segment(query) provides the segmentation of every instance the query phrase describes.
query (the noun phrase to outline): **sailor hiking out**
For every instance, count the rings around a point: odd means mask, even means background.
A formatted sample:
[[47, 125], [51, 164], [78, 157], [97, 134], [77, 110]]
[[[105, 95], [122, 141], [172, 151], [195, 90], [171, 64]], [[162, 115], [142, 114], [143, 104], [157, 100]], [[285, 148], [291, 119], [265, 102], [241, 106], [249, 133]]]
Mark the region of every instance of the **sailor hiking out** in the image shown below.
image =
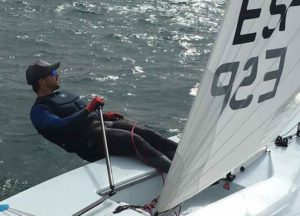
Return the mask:
[[[101, 124], [99, 117], [98, 108], [104, 106], [104, 99], [98, 96], [94, 97], [88, 105], [77, 95], [68, 91], [59, 91], [59, 76], [57, 70], [60, 66], [60, 62], [51, 64], [43, 60], [37, 60], [28, 66], [26, 73], [27, 83], [32, 86], [33, 91], [37, 94], [37, 98], [31, 109], [30, 116], [33, 125], [42, 136], [69, 152], [75, 153], [83, 159], [92, 162], [104, 158], [105, 154], [101, 137], [102, 135]], [[137, 154], [141, 160], [162, 172], [168, 173], [177, 145], [177, 143], [163, 137], [159, 134], [144, 126], [128, 120], [127, 121], [122, 114], [115, 112], [104, 112], [103, 116], [109, 152], [113, 155], [123, 156]]]

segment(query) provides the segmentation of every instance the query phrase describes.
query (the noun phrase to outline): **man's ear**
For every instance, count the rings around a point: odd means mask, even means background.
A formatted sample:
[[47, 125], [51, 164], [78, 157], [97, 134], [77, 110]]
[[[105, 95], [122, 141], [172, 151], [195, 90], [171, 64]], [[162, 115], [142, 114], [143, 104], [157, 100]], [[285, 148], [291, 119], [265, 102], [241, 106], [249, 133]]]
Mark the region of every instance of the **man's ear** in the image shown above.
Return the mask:
[[39, 79], [38, 82], [39, 87], [45, 86], [46, 82], [45, 79]]

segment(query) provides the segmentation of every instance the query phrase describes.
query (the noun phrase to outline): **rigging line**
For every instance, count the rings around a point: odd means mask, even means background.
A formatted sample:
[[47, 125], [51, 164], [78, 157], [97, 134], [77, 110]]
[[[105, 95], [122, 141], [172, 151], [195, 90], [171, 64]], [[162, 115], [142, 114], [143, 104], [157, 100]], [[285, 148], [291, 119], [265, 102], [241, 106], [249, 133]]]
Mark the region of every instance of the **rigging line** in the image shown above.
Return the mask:
[[131, 138], [132, 144], [137, 156], [147, 165], [155, 168], [158, 173], [162, 176], [163, 183], [164, 185], [164, 181], [163, 172], [158, 168], [160, 167], [157, 167], [153, 166], [150, 162], [146, 160], [138, 149], [134, 139], [134, 131], [138, 122], [135, 122], [130, 132], [131, 134]]
[[[296, 124], [296, 125], [292, 127], [289, 131], [282, 135], [281, 136], [283, 137], [290, 133], [294, 128], [296, 128], [299, 123]], [[274, 139], [274, 141], [275, 141], [275, 140]]]
[[8, 215], [6, 212], [9, 212], [15, 215], [26, 216], [34, 216], [34, 215], [23, 211], [12, 208], [9, 205], [5, 204], [0, 204], [0, 213], [2, 213]]
[[22, 211], [12, 208], [10, 208], [7, 210], [16, 214], [16, 212], [19, 213], [24, 216], [33, 216], [35, 215]]

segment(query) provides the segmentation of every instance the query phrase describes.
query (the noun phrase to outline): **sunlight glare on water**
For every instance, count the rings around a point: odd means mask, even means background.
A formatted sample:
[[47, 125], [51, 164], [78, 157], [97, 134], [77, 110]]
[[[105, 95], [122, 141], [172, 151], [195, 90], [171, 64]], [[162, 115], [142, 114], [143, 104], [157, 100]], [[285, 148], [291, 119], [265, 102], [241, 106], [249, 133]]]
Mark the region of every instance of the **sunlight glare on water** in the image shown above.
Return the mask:
[[52, 63], [58, 61], [62, 62], [59, 70], [62, 88], [76, 92], [86, 101], [90, 100], [92, 95], [102, 95], [106, 101], [105, 110], [122, 112], [126, 117], [147, 125], [166, 136], [172, 136], [182, 131], [195, 94], [195, 89], [201, 78], [223, 16], [227, 1], [223, 0], [207, 0], [191, 1], [183, 0], [161, 1], [143, 1], [125, 0], [103, 1], [79, 0], [74, 1], [58, 0], [47, 1], [29, 0], [0, 0], [0, 63], [1, 67], [0, 80], [1, 99], [0, 108], [0, 118], [2, 127], [0, 131], [0, 200], [41, 182], [82, 165], [86, 163], [73, 154], [66, 153], [37, 134], [30, 121], [29, 116], [30, 109], [35, 99], [35, 95], [26, 83], [25, 72], [27, 66], [37, 58], [42, 58]]

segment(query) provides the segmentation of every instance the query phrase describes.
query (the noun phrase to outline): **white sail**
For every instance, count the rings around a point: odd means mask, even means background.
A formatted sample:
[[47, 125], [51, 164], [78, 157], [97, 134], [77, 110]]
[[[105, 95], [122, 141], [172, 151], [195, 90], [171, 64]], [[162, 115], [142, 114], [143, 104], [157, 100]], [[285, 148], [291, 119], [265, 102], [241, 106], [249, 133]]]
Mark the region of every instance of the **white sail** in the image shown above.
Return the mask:
[[163, 212], [178, 205], [207, 187], [243, 162], [252, 154], [266, 144], [261, 142], [266, 130], [270, 126], [270, 122], [280, 107], [299, 91], [300, 83], [300, 0], [292, 0], [278, 1], [274, 0], [230, 0], [219, 36], [209, 62], [205, 76], [202, 81], [189, 116], [183, 135], [157, 206], [158, 212]]

